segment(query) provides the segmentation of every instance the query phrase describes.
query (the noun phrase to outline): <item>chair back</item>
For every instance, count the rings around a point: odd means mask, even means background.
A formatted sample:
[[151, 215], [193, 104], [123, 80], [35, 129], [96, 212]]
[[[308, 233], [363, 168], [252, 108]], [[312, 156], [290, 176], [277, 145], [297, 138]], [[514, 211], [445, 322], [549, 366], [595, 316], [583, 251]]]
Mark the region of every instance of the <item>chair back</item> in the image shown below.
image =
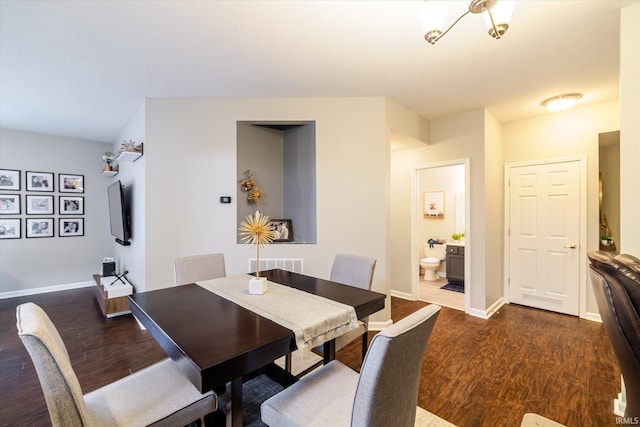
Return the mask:
[[214, 253], [176, 258], [174, 261], [174, 283], [176, 286], [206, 280], [218, 278], [226, 276], [224, 257], [223, 253]]
[[70, 361], [66, 348], [57, 330], [45, 312], [38, 305], [31, 303], [27, 303], [17, 306], [16, 313], [18, 334], [31, 357], [37, 373], [43, 392], [53, 427], [82, 426], [86, 425], [86, 413], [83, 393]]
[[617, 359], [624, 380], [627, 400], [625, 414], [626, 418], [640, 416], [640, 270], [636, 269], [640, 264], [636, 258], [629, 255], [621, 255], [614, 257], [602, 251], [595, 251], [588, 254], [591, 263], [590, 267], [592, 284], [599, 311], [606, 331]]
[[330, 280], [339, 283], [366, 289], [371, 289], [371, 286], [376, 263], [376, 259], [361, 256], [345, 254], [337, 254], [334, 260], [330, 276]]
[[371, 343], [360, 373], [354, 401], [351, 426], [413, 426], [415, 422], [420, 374], [425, 348], [440, 310], [438, 305], [432, 304], [423, 308], [376, 334]]

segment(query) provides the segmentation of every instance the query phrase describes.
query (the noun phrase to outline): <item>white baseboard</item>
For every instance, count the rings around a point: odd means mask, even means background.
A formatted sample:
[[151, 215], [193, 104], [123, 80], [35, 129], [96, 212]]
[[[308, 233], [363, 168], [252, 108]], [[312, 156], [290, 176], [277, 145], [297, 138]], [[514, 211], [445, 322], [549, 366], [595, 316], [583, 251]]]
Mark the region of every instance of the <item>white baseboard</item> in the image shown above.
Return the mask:
[[602, 319], [599, 313], [587, 312], [584, 318], [584, 319], [597, 322], [600, 323], [602, 323]]
[[369, 322], [368, 329], [370, 331], [379, 331], [393, 324], [393, 322], [390, 318], [389, 320], [382, 322], [378, 321], [374, 322], [370, 320]]
[[392, 290], [391, 289], [390, 294], [391, 296], [396, 297], [403, 299], [412, 301], [416, 301], [417, 299], [413, 297], [413, 295], [409, 293]]
[[95, 286], [95, 281], [85, 281], [87, 282], [82, 282], [58, 285], [16, 291], [0, 292], [0, 299], [4, 299], [18, 297], [40, 294], [82, 288], [86, 287]]
[[503, 298], [499, 298], [497, 301], [485, 310], [473, 309], [472, 307], [467, 313], [475, 317], [478, 317], [484, 319], [488, 319], [502, 307], [505, 303]]

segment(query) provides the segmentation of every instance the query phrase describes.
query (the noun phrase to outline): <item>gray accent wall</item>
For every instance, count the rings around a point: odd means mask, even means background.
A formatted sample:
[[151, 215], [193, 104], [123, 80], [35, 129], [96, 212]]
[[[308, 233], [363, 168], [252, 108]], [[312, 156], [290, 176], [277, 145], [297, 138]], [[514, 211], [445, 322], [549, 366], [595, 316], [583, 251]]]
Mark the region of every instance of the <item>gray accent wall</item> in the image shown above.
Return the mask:
[[[103, 167], [102, 153], [112, 149], [111, 144], [4, 129], [0, 129], [0, 168], [21, 170], [21, 191], [8, 193], [20, 193], [21, 215], [3, 215], [2, 218], [21, 218], [22, 239], [0, 240], [0, 297], [37, 292], [39, 288], [47, 288], [57, 286], [66, 287], [93, 281], [92, 274], [98, 273], [104, 256], [112, 256], [112, 241], [109, 231], [107, 196], [107, 188], [113, 179], [100, 175]], [[84, 215], [78, 216], [84, 219], [84, 236], [70, 237], [59, 237], [59, 218], [68, 217], [59, 215], [59, 195], [84, 196]], [[51, 172], [55, 174], [55, 191], [51, 193], [26, 192], [25, 171]], [[26, 215], [25, 194], [54, 195], [54, 215]], [[54, 238], [25, 238], [25, 218], [54, 218]], [[85, 193], [59, 193], [58, 173], [84, 175]]]

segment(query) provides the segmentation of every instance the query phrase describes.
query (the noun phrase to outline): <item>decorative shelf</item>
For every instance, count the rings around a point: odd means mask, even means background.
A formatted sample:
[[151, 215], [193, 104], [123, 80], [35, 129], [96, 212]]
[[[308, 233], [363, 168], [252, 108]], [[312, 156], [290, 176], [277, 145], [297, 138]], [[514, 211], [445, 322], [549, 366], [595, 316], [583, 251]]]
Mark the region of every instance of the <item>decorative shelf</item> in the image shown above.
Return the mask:
[[119, 154], [116, 160], [119, 161], [128, 161], [132, 162], [135, 161], [142, 156], [143, 152], [124, 152], [120, 154]]
[[117, 169], [115, 170], [104, 170], [102, 171], [102, 175], [105, 176], [112, 177], [117, 175], [118, 174], [118, 170]]

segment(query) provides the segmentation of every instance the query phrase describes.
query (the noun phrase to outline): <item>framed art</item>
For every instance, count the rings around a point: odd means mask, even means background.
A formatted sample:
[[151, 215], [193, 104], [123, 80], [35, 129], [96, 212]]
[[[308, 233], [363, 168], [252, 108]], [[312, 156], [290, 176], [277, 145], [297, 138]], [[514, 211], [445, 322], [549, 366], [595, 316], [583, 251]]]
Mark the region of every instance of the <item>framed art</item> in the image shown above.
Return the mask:
[[4, 215], [11, 214], [21, 214], [20, 194], [0, 194], [0, 214]]
[[84, 197], [80, 196], [59, 196], [59, 215], [84, 215]]
[[0, 219], [0, 239], [21, 239], [21, 219], [17, 218], [10, 218], [4, 219]]
[[29, 191], [54, 192], [54, 174], [47, 172], [40, 172], [26, 171], [25, 179], [26, 181], [26, 190]]
[[54, 218], [27, 218], [25, 223], [26, 235], [27, 238], [37, 238], [54, 237]]
[[51, 195], [26, 195], [25, 198], [26, 210], [26, 214], [45, 215], [54, 214], [54, 197]]
[[84, 236], [84, 218], [59, 218], [59, 237]]
[[293, 241], [293, 237], [292, 220], [288, 219], [271, 219], [271, 224], [274, 228], [276, 236], [273, 242], [289, 242]]
[[59, 192], [64, 193], [84, 193], [84, 176], [82, 175], [63, 174], [59, 174]]
[[444, 219], [444, 191], [439, 191], [435, 192], [424, 192], [424, 217], [430, 219]]
[[18, 191], [21, 189], [20, 184], [20, 170], [0, 169], [0, 190]]

